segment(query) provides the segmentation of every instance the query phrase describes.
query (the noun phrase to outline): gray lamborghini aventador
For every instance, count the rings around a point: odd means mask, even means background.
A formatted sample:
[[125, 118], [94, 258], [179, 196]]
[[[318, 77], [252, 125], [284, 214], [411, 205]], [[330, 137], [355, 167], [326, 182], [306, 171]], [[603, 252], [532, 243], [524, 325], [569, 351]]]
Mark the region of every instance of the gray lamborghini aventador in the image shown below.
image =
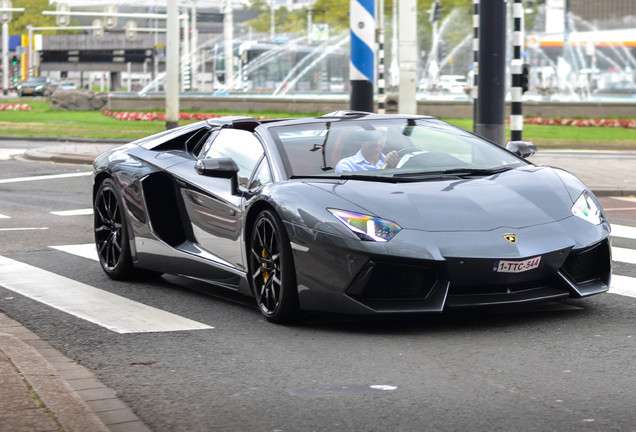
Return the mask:
[[536, 150], [531, 143], [512, 142], [506, 150], [469, 132], [429, 116], [382, 115], [344, 111], [313, 118], [275, 120], [229, 117], [204, 121], [173, 129], [121, 146], [99, 156], [94, 163], [94, 232], [102, 269], [114, 280], [165, 273], [200, 279], [253, 297], [262, 313], [271, 322], [288, 322], [298, 319], [302, 310], [363, 314], [441, 312], [445, 309], [586, 297], [607, 291], [611, 278], [610, 225], [596, 198], [580, 180], [564, 170], [532, 164], [525, 159]]

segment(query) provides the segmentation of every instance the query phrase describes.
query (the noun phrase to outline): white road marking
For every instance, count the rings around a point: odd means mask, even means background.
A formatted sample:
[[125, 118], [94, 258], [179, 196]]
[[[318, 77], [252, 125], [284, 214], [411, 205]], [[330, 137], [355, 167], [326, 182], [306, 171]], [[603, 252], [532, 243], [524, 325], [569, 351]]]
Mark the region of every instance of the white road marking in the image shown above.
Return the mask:
[[0, 231], [18, 231], [39, 230], [45, 230], [50, 229], [47, 227], [20, 227], [16, 228], [0, 228]]
[[8, 219], [11, 217], [1, 214], [0, 215], [0, 219]]
[[616, 247], [612, 247], [612, 260], [614, 261], [631, 264], [636, 264], [636, 250], [624, 248]]
[[11, 159], [12, 156], [24, 154], [23, 153], [27, 150], [25, 149], [4, 148], [6, 149], [0, 149], [0, 160], [7, 160]]
[[15, 183], [33, 181], [44, 180], [48, 180], [68, 178], [77, 177], [88, 176], [92, 175], [92, 171], [87, 171], [89, 172], [69, 173], [65, 174], [45, 175], [38, 176], [22, 177], [6, 179], [0, 179], [0, 184]]
[[615, 199], [625, 201], [632, 202], [636, 203], [636, 198], [634, 197], [612, 197], [612, 199]]
[[636, 227], [611, 224], [611, 237], [618, 237], [632, 239], [636, 239]]
[[93, 242], [88, 244], [65, 245], [53, 246], [49, 246], [50, 248], [65, 252], [74, 255], [89, 259], [96, 261], [99, 261], [95, 244]]
[[93, 213], [93, 209], [91, 208], [84, 208], [86, 209], [81, 209], [62, 211], [54, 211], [49, 213], [55, 215], [60, 216], [66, 216], [87, 215], [92, 215]]
[[612, 279], [610, 285], [609, 293], [619, 294], [620, 295], [632, 297], [636, 297], [636, 278], [632, 277], [617, 275], [612, 275]]
[[125, 298], [33, 266], [0, 256], [0, 286], [75, 316], [119, 333], [163, 332], [205, 329], [212, 329], [213, 327], [152, 307]]

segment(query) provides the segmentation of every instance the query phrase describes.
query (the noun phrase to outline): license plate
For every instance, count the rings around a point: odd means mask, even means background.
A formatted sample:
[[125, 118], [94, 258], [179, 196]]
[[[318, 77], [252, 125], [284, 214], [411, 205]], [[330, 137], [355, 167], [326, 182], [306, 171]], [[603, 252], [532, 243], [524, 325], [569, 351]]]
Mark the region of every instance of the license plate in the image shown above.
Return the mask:
[[541, 256], [539, 256], [520, 261], [499, 260], [494, 262], [493, 269], [494, 272], [507, 273], [519, 273], [531, 270], [538, 268], [541, 260]]
[[25, 90], [24, 93], [32, 93], [32, 90]]

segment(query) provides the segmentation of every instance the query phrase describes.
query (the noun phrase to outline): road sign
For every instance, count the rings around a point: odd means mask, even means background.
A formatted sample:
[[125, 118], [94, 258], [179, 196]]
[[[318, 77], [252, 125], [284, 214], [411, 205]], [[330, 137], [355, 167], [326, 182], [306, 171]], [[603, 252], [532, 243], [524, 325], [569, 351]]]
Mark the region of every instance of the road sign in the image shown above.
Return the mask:
[[[69, 13], [64, 15], [56, 15], [56, 24], [59, 26], [67, 26], [70, 22], [70, 17]], [[58, 3], [56, 8], [57, 12], [65, 13], [70, 11], [70, 8], [68, 4], [64, 3]]]
[[92, 24], [93, 27], [95, 27], [92, 32], [93, 36], [98, 39], [102, 38], [104, 35], [104, 27], [103, 23], [101, 19], [95, 19]]
[[117, 13], [117, 7], [113, 5], [109, 5], [104, 8], [104, 13], [109, 14], [113, 14], [110, 16], [106, 16], [105, 18], [104, 27], [109, 30], [114, 28], [117, 24], [117, 16], [114, 15]]
[[125, 34], [127, 39], [131, 40], [135, 39], [135, 38], [137, 34], [137, 26], [136, 21], [132, 20], [130, 20], [126, 22], [125, 29]]
[[7, 9], [12, 9], [12, 2], [9, 0], [0, 0], [0, 9], [2, 9], [2, 11], [0, 11], [0, 23], [4, 24], [10, 22], [12, 18], [12, 12]]

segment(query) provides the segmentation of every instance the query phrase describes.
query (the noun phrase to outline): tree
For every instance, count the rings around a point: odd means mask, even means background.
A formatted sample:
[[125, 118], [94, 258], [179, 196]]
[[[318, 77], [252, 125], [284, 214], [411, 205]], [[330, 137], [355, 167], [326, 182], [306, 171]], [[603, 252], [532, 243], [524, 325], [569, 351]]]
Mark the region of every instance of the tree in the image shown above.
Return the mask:
[[[27, 34], [28, 32], [27, 26], [31, 25], [35, 27], [43, 27], [56, 26], [55, 16], [43, 15], [42, 11], [47, 10], [51, 10], [48, 0], [13, 0], [13, 7], [18, 8], [25, 8], [24, 12], [16, 13], [13, 14], [12, 19], [9, 25], [10, 34]], [[55, 31], [48, 31], [41, 33], [45, 34], [55, 34]]]
[[[301, 9], [289, 11], [286, 7], [282, 7], [274, 10], [274, 25], [276, 33], [299, 33], [306, 30], [306, 17], [307, 13], [306, 9]], [[250, 26], [252, 31], [259, 33], [269, 33], [271, 30], [271, 25], [272, 9], [270, 4], [265, 0], [250, 0], [249, 9], [261, 11], [260, 15], [255, 19], [248, 21], [248, 25]]]

